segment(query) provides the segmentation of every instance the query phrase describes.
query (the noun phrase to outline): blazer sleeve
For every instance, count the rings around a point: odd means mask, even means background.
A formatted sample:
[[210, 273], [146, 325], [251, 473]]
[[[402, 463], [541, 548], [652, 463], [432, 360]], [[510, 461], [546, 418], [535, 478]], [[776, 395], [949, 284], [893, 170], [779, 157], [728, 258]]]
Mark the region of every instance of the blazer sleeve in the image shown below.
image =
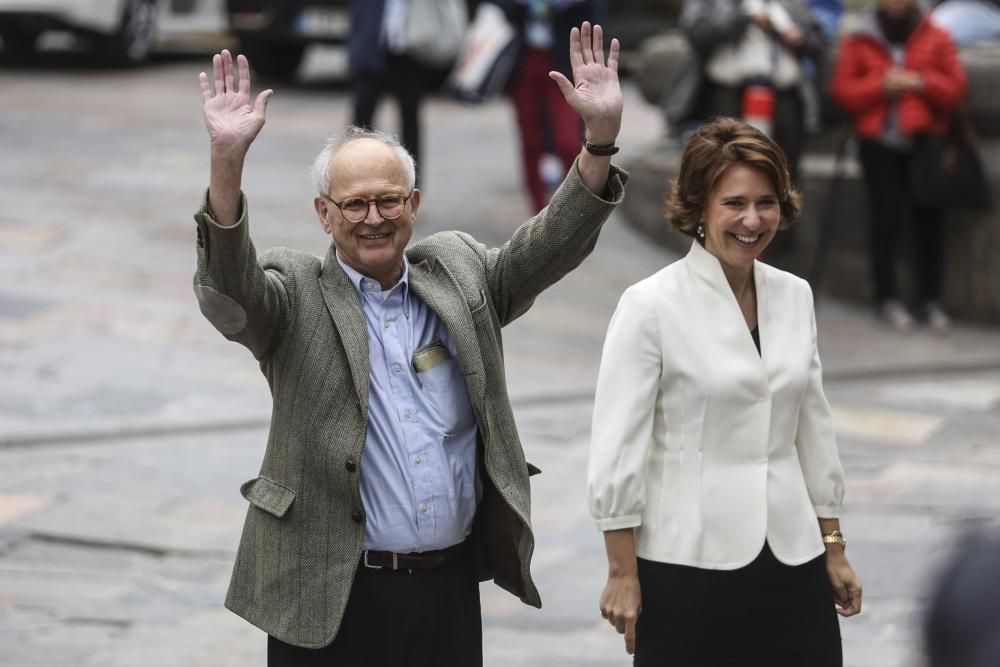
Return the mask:
[[267, 356], [289, 320], [292, 290], [287, 285], [293, 278], [291, 267], [276, 251], [269, 251], [266, 271], [259, 260], [248, 231], [249, 223], [246, 197], [241, 195], [240, 216], [236, 225], [225, 227], [216, 223], [208, 205], [207, 190], [202, 205], [195, 215], [198, 237], [197, 265], [193, 287], [202, 313], [226, 338], [244, 344], [259, 361]]
[[655, 408], [661, 379], [661, 337], [655, 313], [636, 288], [631, 286], [623, 295], [611, 320], [604, 345], [596, 392], [588, 473], [588, 490], [590, 510], [601, 531], [640, 526], [645, 500], [645, 470], [653, 436]]
[[595, 247], [601, 228], [612, 212], [623, 199], [628, 176], [626, 172], [612, 164], [605, 191], [600, 197], [591, 192], [581, 180], [576, 161], [563, 182], [554, 194], [548, 206], [517, 229], [511, 239], [498, 248], [489, 249], [486, 256], [486, 278], [490, 295], [501, 326], [505, 326], [528, 310], [538, 295], [579, 265]]
[[816, 326], [812, 293], [806, 284], [811, 329], [812, 351], [807, 386], [799, 409], [798, 424], [795, 444], [811, 501], [819, 518], [837, 518], [840, 514], [844, 490], [843, 472], [837, 448], [831, 410], [822, 388], [822, 370], [817, 345]]

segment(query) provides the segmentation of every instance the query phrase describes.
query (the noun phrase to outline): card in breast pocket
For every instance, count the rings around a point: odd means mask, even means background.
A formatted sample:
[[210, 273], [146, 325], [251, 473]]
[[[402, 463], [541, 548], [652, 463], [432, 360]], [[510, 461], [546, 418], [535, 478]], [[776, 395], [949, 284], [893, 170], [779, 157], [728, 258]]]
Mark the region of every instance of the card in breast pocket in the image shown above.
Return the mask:
[[412, 363], [414, 368], [417, 373], [426, 372], [448, 361], [452, 357], [447, 348], [439, 341], [435, 341], [427, 345], [423, 346], [416, 351], [413, 356]]

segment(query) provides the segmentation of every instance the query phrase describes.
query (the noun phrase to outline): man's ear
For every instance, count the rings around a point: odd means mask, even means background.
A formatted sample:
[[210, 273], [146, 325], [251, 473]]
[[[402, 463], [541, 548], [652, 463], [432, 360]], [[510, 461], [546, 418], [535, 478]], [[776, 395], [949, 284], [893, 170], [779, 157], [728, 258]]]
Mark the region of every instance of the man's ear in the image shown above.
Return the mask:
[[421, 191], [415, 188], [412, 193], [411, 200], [411, 205], [413, 214], [416, 215], [416, 213], [420, 204], [421, 196]]
[[332, 235], [332, 228], [328, 220], [329, 207], [328, 204], [324, 198], [318, 196], [314, 198], [314, 206], [320, 221], [321, 225], [326, 233]]

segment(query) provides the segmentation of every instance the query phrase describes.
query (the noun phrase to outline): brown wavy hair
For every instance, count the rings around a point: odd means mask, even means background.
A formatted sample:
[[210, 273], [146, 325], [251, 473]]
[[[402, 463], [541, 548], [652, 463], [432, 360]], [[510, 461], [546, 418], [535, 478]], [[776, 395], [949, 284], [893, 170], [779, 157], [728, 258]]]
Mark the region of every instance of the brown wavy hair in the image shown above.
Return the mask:
[[767, 135], [742, 121], [730, 117], [718, 116], [710, 119], [697, 130], [687, 143], [682, 154], [677, 177], [671, 181], [670, 192], [665, 201], [665, 216], [676, 230], [697, 239], [697, 229], [704, 219], [704, 212], [710, 196], [724, 172], [734, 164], [745, 164], [759, 170], [769, 179], [778, 197], [780, 209], [779, 229], [786, 229], [796, 223], [800, 215], [801, 195], [792, 185], [786, 158], [781, 148]]

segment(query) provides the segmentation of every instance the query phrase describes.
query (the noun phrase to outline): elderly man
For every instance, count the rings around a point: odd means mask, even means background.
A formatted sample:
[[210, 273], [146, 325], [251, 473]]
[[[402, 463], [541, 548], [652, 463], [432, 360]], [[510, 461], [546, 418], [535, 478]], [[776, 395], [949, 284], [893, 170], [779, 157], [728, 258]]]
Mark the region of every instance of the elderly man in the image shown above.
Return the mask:
[[228, 338], [246, 346], [259, 362], [273, 395], [272, 423], [260, 474], [240, 489], [250, 504], [226, 602], [227, 607], [268, 633], [268, 665], [474, 666], [482, 663], [479, 581], [491, 579], [532, 607], [541, 603], [528, 568], [534, 543], [530, 525], [529, 470], [519, 441], [504, 380], [500, 328], [524, 313], [539, 293], [578, 265], [594, 247], [600, 228], [622, 196], [627, 175], [609, 164], [621, 122], [622, 98], [617, 73], [619, 46], [614, 39], [605, 64], [601, 27], [585, 23], [570, 36], [575, 85], [556, 72], [551, 76], [585, 123], [588, 142], [549, 207], [520, 227], [503, 247], [489, 250], [462, 232], [437, 233], [408, 247], [420, 204], [412, 158], [393, 138], [354, 128], [329, 143], [317, 159], [315, 210], [332, 243], [324, 259], [283, 248], [257, 255], [250, 238], [247, 201], [240, 191], [245, 155], [264, 122], [269, 89], [251, 101], [248, 62], [224, 51], [213, 58], [214, 79], [201, 74], [205, 122], [211, 138], [210, 188], [197, 215], [198, 268], [193, 285], [204, 315]]

